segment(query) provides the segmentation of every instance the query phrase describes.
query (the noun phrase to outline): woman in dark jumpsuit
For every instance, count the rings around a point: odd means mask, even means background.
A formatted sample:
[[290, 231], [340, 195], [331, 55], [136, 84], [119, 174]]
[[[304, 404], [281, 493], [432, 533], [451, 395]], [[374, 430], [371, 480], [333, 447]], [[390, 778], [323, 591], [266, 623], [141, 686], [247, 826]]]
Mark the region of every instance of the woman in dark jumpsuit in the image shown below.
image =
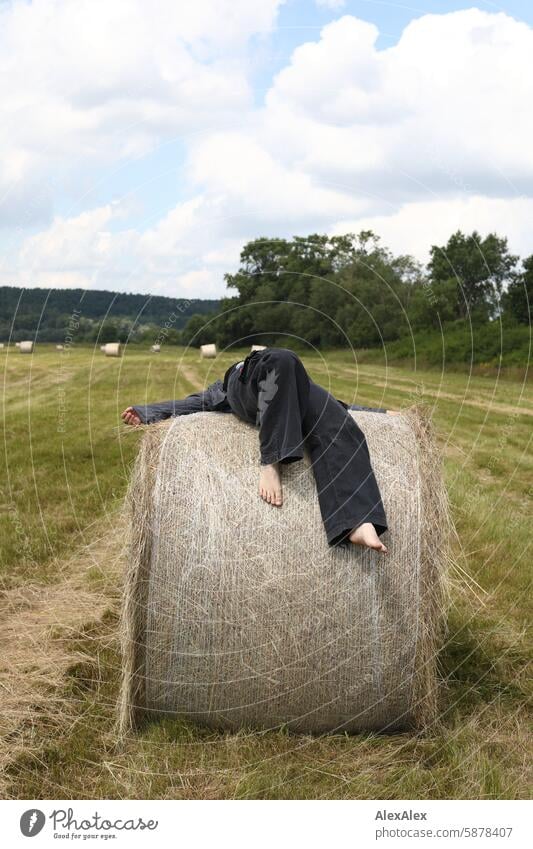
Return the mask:
[[251, 353], [245, 360], [230, 367], [222, 380], [218, 380], [203, 391], [180, 400], [128, 407], [122, 414], [124, 421], [133, 425], [153, 423], [169, 417], [203, 411], [232, 412], [240, 418], [259, 427], [260, 457], [260, 496], [271, 505], [282, 506], [282, 496], [280, 466], [302, 459], [305, 445], [309, 452], [317, 488], [321, 513], [329, 545], [361, 544], [386, 553], [386, 549], [379, 537], [387, 528], [387, 521], [364, 435], [348, 411], [352, 409], [369, 410], [385, 414], [388, 410], [346, 405], [310, 379], [299, 357], [291, 350], [280, 348], [269, 348]]

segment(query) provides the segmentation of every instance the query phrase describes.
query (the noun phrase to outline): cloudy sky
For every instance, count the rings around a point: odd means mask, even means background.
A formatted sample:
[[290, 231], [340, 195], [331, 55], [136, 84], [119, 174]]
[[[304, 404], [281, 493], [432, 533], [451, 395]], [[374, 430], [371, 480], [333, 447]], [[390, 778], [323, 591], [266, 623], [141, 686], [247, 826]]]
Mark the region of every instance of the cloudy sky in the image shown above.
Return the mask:
[[255, 237], [374, 229], [394, 252], [410, 252], [424, 262], [431, 243], [443, 243], [456, 228], [507, 235], [512, 249], [523, 256], [533, 253], [533, 109], [533, 4], [521, 0], [477, 3], [431, 0], [191, 0], [47, 0], [0, 2], [0, 283], [29, 286], [102, 288], [176, 296], [217, 297], [225, 292], [223, 272], [235, 270], [243, 243]]

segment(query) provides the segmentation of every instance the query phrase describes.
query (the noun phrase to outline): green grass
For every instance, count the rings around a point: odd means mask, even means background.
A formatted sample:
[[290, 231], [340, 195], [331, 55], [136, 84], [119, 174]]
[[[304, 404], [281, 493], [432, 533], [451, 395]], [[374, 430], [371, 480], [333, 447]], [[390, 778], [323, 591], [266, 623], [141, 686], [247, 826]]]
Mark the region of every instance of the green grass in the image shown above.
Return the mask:
[[[303, 736], [281, 731], [226, 734], [203, 730], [179, 719], [153, 723], [118, 748], [111, 731], [121, 663], [117, 645], [118, 575], [89, 563], [83, 574], [86, 590], [108, 599], [106, 614], [65, 633], [50, 633], [72, 658], [59, 682], [50, 682], [50, 704], [61, 703], [61, 713], [39, 707], [14, 735], [26, 745], [9, 759], [6, 768], [7, 795], [19, 798], [503, 798], [528, 797], [531, 791], [529, 723], [531, 640], [527, 630], [532, 617], [529, 539], [532, 463], [528, 447], [531, 434], [533, 399], [524, 381], [355, 363], [348, 351], [303, 357], [310, 374], [338, 397], [370, 405], [400, 408], [421, 400], [431, 405], [445, 460], [446, 477], [459, 536], [447, 639], [440, 656], [443, 690], [440, 720], [427, 734]], [[3, 351], [3, 442], [0, 505], [0, 578], [10, 616], [9, 598], [30, 585], [58, 587], [69, 577], [65, 559], [78, 547], [113, 529], [141, 434], [119, 429], [119, 412], [130, 403], [179, 397], [217, 378], [244, 351], [224, 355], [215, 361], [199, 361], [198, 353], [170, 347], [154, 357], [141, 348], [129, 347], [123, 360], [108, 359], [86, 347], [75, 348], [61, 356], [54, 347], [41, 345], [34, 357]]]
[[517, 375], [524, 375], [531, 360], [532, 348], [531, 328], [527, 325], [514, 324], [506, 320], [480, 324], [458, 321], [444, 325], [442, 330], [420, 331], [393, 341], [388, 341], [385, 345], [366, 350], [360, 354], [363, 361], [377, 363], [401, 363], [410, 369], [413, 365], [465, 372], [470, 372], [473, 368], [477, 373], [497, 375], [500, 370], [513, 372]]

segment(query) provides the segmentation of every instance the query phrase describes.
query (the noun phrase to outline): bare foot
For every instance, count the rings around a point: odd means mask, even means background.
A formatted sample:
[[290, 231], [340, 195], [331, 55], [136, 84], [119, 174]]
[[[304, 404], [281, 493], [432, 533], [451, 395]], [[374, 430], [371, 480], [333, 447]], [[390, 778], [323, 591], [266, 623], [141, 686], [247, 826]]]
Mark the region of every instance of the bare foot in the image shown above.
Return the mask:
[[387, 549], [383, 543], [381, 542], [373, 524], [371, 523], [363, 523], [355, 529], [352, 532], [349, 537], [350, 542], [368, 547], [374, 549], [383, 553], [387, 553]]
[[259, 494], [266, 502], [275, 506], [281, 506], [283, 502], [281, 479], [279, 464], [275, 463], [276, 464], [264, 465], [261, 466], [259, 485]]
[[133, 426], [137, 426], [141, 424], [141, 419], [132, 407], [128, 407], [121, 413], [121, 417], [125, 423]]

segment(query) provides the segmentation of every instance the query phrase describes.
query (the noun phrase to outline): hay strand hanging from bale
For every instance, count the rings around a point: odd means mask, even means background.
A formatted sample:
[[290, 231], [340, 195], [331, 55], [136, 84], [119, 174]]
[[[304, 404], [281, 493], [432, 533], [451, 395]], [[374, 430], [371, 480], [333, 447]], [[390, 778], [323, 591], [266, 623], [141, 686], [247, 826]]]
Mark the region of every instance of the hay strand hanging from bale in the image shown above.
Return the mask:
[[206, 726], [227, 729], [288, 727], [297, 731], [317, 733], [422, 728], [435, 719], [437, 702], [436, 653], [440, 647], [449, 521], [439, 457], [427, 418], [416, 408], [395, 417], [365, 412], [351, 412], [366, 435], [389, 521], [387, 557], [356, 546], [332, 549], [327, 544], [309, 459], [284, 467], [284, 506], [278, 510], [267, 505], [257, 496], [258, 431], [229, 414], [199, 413], [148, 427], [137, 459], [127, 499], [131, 532], [121, 620], [123, 671], [118, 728], [122, 735], [146, 719], [180, 714]]
[[200, 352], [201, 358], [216, 358], [217, 352], [216, 344], [206, 344], [200, 346]]

